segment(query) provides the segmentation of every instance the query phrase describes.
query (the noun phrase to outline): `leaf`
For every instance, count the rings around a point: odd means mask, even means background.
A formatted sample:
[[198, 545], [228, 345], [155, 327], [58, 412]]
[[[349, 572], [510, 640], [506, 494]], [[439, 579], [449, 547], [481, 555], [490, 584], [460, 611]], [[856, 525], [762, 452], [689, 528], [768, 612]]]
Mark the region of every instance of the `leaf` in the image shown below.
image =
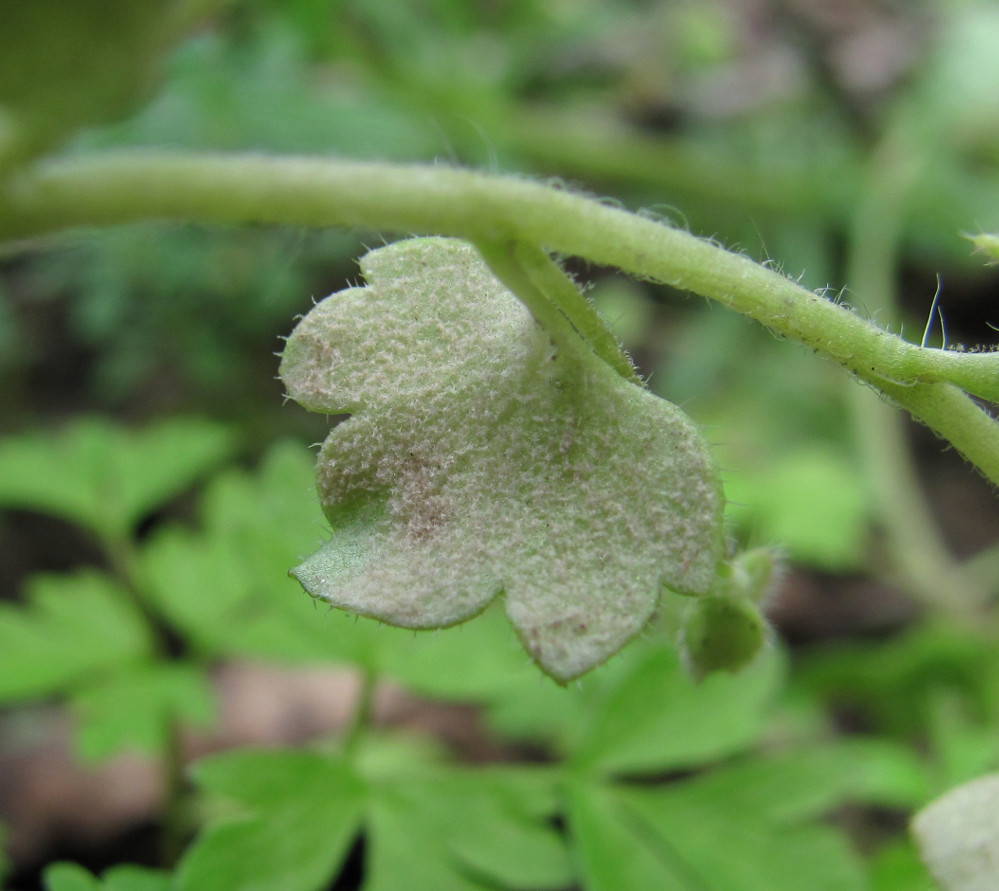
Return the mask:
[[341, 759], [316, 753], [294, 751], [260, 752], [244, 750], [198, 761], [193, 773], [202, 789], [240, 804], [243, 815], [222, 819], [203, 832], [179, 864], [176, 886], [183, 891], [311, 891], [326, 886], [339, 870], [359, 829], [364, 799], [364, 786]]
[[871, 878], [870, 891], [897, 891], [902, 888], [908, 891], [939, 891], [921, 860], [911, 839], [903, 837], [894, 842], [890, 842], [879, 850], [872, 862], [870, 870]]
[[755, 475], [738, 474], [726, 488], [735, 508], [732, 513], [739, 524], [752, 530], [753, 535], [761, 540], [780, 542], [792, 561], [830, 571], [842, 571], [856, 568], [862, 560], [871, 511], [871, 498], [854, 461], [830, 445], [809, 445], [792, 450], [775, 461], [768, 469]]
[[399, 888], [431, 888], [442, 891], [482, 891], [499, 888], [533, 889], [564, 888], [573, 882], [565, 845], [549, 821], [556, 807], [552, 775], [510, 767], [474, 770], [443, 769], [427, 777], [391, 777], [375, 785], [370, 810], [370, 850], [365, 891], [387, 891]]
[[231, 435], [220, 425], [196, 419], [167, 420], [141, 431], [128, 431], [104, 420], [94, 418], [78, 421], [59, 433], [30, 433], [0, 441], [0, 505], [29, 509], [57, 516], [82, 525], [108, 541], [130, 536], [133, 526], [146, 514], [182, 492], [187, 486], [231, 452]]
[[180, 36], [178, 10], [169, 0], [153, 0], [140, 11], [126, 0], [96, 0], [82, 5], [69, 0], [49, 0], [44, 4], [6, 4], [4, 29], [0, 34], [0, 55], [5, 60], [0, 72], [0, 113], [16, 124], [22, 153], [31, 154], [67, 137], [76, 128], [106, 122], [135, 108], [159, 78], [159, 70], [168, 49]]
[[[861, 891], [865, 884], [858, 857], [850, 850], [847, 842], [836, 830], [818, 825], [789, 823], [767, 819], [766, 814], [744, 808], [722, 796], [690, 796], [685, 785], [657, 789], [617, 788], [616, 795], [636, 825], [635, 831], [656, 852], [669, 852], [670, 860], [675, 860], [677, 873], [686, 877], [687, 884], [679, 887], [710, 891], [797, 891], [805, 888], [815, 891]], [[779, 786], [772, 793], [779, 796]]]
[[[311, 410], [352, 415], [331, 432], [319, 455], [319, 497], [333, 529], [332, 541], [292, 572], [311, 594], [336, 606], [409, 628], [433, 628], [456, 624], [482, 611], [499, 592], [504, 592], [507, 614], [534, 660], [560, 683], [576, 678], [618, 650], [644, 626], [657, 607], [662, 588], [700, 595], [710, 590], [721, 554], [721, 491], [714, 465], [700, 434], [678, 409], [625, 381], [592, 355], [580, 360], [555, 348], [518, 300], [500, 285], [468, 245], [445, 239], [418, 239], [379, 249], [361, 260], [368, 287], [348, 289], [323, 301], [300, 323], [286, 345], [280, 372], [291, 396]], [[681, 602], [672, 598], [661, 607], [670, 614]]]
[[151, 641], [144, 620], [115, 582], [100, 573], [88, 571], [71, 576], [35, 576], [28, 585], [26, 607], [0, 603], [0, 702], [43, 696], [71, 689], [121, 665], [140, 663], [151, 655]]
[[307, 448], [286, 441], [271, 446], [254, 473], [231, 469], [215, 477], [203, 494], [201, 509], [203, 531], [195, 533], [175, 528], [163, 529], [143, 550], [143, 568], [149, 592], [157, 607], [197, 646], [210, 655], [237, 655], [297, 662], [336, 661], [363, 662], [368, 645], [365, 634], [373, 629], [353, 629], [345, 623], [334, 633], [318, 624], [316, 605], [290, 595], [296, 587], [287, 577], [287, 566], [301, 554], [302, 541], [317, 541], [321, 536], [322, 518], [310, 493], [315, 477]]
[[173, 721], [204, 728], [212, 723], [216, 715], [214, 696], [203, 671], [193, 665], [175, 664], [147, 664], [114, 676], [101, 683], [80, 691], [73, 700], [79, 722], [76, 732], [76, 748], [84, 759], [95, 760], [106, 758], [126, 748], [160, 755], [169, 741], [168, 732]]
[[908, 808], [927, 780], [916, 758], [906, 748], [874, 741], [860, 741], [765, 758], [751, 758], [684, 780], [654, 787], [615, 783], [578, 773], [567, 789], [568, 815], [575, 853], [589, 890], [658, 888], [694, 891], [795, 891], [801, 888], [841, 891], [865, 887], [857, 858], [837, 831], [811, 822], [848, 800]]
[[660, 646], [647, 653], [625, 676], [591, 696], [586, 708], [582, 732], [570, 757], [574, 765], [610, 773], [658, 772], [694, 767], [745, 749], [757, 739], [768, 724], [770, 707], [783, 681], [783, 658], [774, 650], [763, 652], [753, 665], [737, 675], [717, 674], [695, 683], [681, 667], [676, 653]]
[[598, 783], [581, 783], [570, 787], [568, 795], [568, 818], [575, 843], [575, 853], [584, 887], [589, 891], [689, 891], [697, 887], [689, 881], [682, 864], [668, 845], [651, 845], [635, 820], [626, 810], [610, 788]]
[[993, 891], [999, 871], [999, 774], [991, 774], [977, 779], [951, 790], [918, 813], [913, 820], [912, 827], [924, 859], [944, 891]]
[[331, 610], [316, 609], [317, 603], [289, 595], [288, 565], [301, 555], [302, 542], [320, 538], [322, 517], [311, 491], [314, 486], [314, 463], [307, 448], [290, 441], [272, 445], [254, 471], [226, 470], [211, 481], [201, 499], [202, 532], [165, 528], [143, 549], [144, 578], [157, 608], [199, 648], [209, 655], [235, 655], [295, 662], [336, 661], [367, 665], [379, 675], [391, 677], [424, 694], [446, 698], [482, 701], [522, 681], [536, 688], [536, 678], [507, 622], [494, 614], [444, 635], [423, 636]]
[[72, 863], [56, 863], [47, 868], [44, 875], [47, 891], [168, 891], [172, 887], [171, 878], [168, 874], [161, 871], [132, 865], [123, 865], [114, 867], [105, 872], [100, 880], [96, 879], [83, 867]]
[[73, 863], [56, 863], [46, 869], [45, 874], [45, 883], [48, 891], [100, 891], [100, 884], [96, 878], [81, 866]]
[[383, 626], [372, 641], [377, 647], [377, 659], [380, 672], [397, 680], [413, 691], [439, 699], [473, 702], [486, 702], [538, 689], [537, 675], [497, 604], [489, 607], [473, 622], [433, 634], [417, 634]]

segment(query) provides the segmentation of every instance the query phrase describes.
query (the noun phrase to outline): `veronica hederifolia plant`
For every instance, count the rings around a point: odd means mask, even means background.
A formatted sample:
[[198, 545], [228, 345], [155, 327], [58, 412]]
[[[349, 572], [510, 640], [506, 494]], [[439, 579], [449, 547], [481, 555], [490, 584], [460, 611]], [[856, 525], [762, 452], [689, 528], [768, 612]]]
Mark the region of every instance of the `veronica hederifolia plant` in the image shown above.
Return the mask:
[[[431, 238], [404, 241], [373, 251], [360, 261], [368, 285], [339, 292], [318, 303], [293, 331], [282, 356], [281, 376], [291, 397], [310, 410], [351, 416], [333, 429], [318, 455], [318, 490], [333, 537], [292, 572], [311, 595], [339, 607], [404, 627], [431, 628], [453, 625], [479, 613], [502, 592], [509, 618], [536, 663], [561, 683], [579, 676], [621, 648], [659, 610], [678, 627], [689, 601], [674, 594], [705, 596], [717, 590], [723, 558], [723, 497], [717, 470], [700, 432], [678, 408], [656, 397], [589, 350], [583, 339], [557, 340], [497, 278], [472, 246], [458, 240]], [[762, 641], [762, 622], [754, 646], [743, 645], [736, 661], [745, 661]]]

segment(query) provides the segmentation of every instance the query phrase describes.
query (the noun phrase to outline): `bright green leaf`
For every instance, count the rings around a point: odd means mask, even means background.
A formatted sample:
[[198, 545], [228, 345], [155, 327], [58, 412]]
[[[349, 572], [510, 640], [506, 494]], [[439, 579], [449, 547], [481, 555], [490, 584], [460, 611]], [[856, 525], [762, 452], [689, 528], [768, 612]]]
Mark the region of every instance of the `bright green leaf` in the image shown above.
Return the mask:
[[57, 863], [48, 867], [45, 871], [44, 878], [47, 891], [100, 891], [100, 883], [92, 874], [80, 865], [72, 863]]
[[131, 605], [125, 592], [111, 579], [97, 572], [90, 571], [71, 576], [35, 576], [28, 587], [25, 607], [0, 603], [0, 701], [9, 701], [64, 692], [119, 666], [141, 662], [150, 656], [152, 649], [148, 630], [139, 612]]
[[572, 879], [564, 843], [550, 824], [556, 805], [552, 777], [545, 773], [507, 768], [487, 770], [443, 770], [426, 777], [388, 777], [378, 784], [371, 800], [369, 875], [364, 891], [386, 891], [398, 888], [431, 888], [443, 891], [482, 891], [495, 888], [528, 889], [565, 888]]
[[300, 662], [333, 660], [363, 662], [369, 645], [365, 639], [377, 630], [351, 620], [337, 623], [335, 630], [324, 626], [315, 604], [294, 595], [297, 587], [287, 577], [287, 567], [301, 555], [304, 542], [320, 540], [322, 517], [309, 491], [314, 487], [314, 473], [308, 449], [292, 443], [278, 443], [269, 450], [254, 473], [228, 469], [212, 481], [202, 497], [202, 531], [196, 533], [174, 528], [164, 530], [143, 549], [145, 579], [157, 607], [200, 648], [210, 654], [237, 655]]
[[184, 857], [178, 869], [177, 887], [184, 891], [314, 891], [329, 884], [340, 868], [359, 829], [364, 797], [364, 787], [341, 759], [310, 752], [255, 752], [245, 750], [201, 760], [195, 767], [195, 776], [204, 791], [226, 798], [245, 808], [245, 815], [226, 818], [207, 828]]
[[575, 764], [608, 772], [633, 773], [652, 772], [696, 766], [747, 748], [764, 731], [771, 705], [783, 680], [783, 660], [776, 650], [763, 651], [753, 665], [736, 675], [716, 674], [696, 683], [681, 667], [676, 652], [659, 645], [635, 663], [625, 676], [594, 693], [587, 705], [585, 723], [571, 759]]
[[874, 741], [859, 742], [798, 751], [780, 757], [747, 759], [682, 781], [655, 787], [625, 786], [577, 787], [570, 798], [570, 817], [580, 856], [607, 886], [611, 876], [610, 854], [586, 853], [586, 848], [601, 822], [616, 820], [623, 845], [636, 850], [628, 857], [632, 869], [651, 870], [657, 862], [666, 865], [678, 888], [711, 891], [796, 891], [801, 888], [846, 891], [865, 887], [859, 861], [841, 833], [813, 822], [846, 802], [872, 803], [896, 807], [909, 807], [925, 787], [926, 774], [908, 749]]
[[927, 770], [910, 750], [902, 746], [875, 739], [857, 739], [796, 750], [780, 756], [754, 758], [711, 771], [690, 782], [671, 787], [669, 791], [674, 801], [695, 811], [709, 811], [721, 801], [735, 813], [752, 813], [758, 819], [782, 824], [817, 817], [846, 802], [863, 802], [898, 808], [910, 808], [923, 799], [929, 787]]
[[898, 891], [903, 888], [907, 891], [939, 891], [919, 856], [911, 839], [901, 838], [879, 850], [873, 859], [869, 870], [871, 879], [869, 891]]
[[79, 723], [76, 733], [76, 747], [82, 758], [92, 760], [105, 758], [127, 748], [159, 755], [170, 742], [169, 735], [172, 722], [204, 728], [212, 723], [216, 715], [214, 695], [202, 670], [192, 665], [159, 663], [137, 667], [80, 691], [73, 700]]
[[612, 790], [596, 782], [573, 786], [569, 792], [568, 817], [575, 855], [583, 885], [587, 891], [690, 891], [697, 886], [690, 882], [683, 864], [668, 845], [651, 845], [643, 835], [634, 817], [627, 812]]
[[747, 528], [760, 540], [779, 542], [791, 561], [833, 571], [841, 571], [858, 566], [865, 553], [865, 539], [871, 511], [871, 499], [856, 466], [847, 456], [828, 445], [808, 445], [783, 456], [771, 467], [754, 475], [734, 475], [727, 489], [734, 506], [731, 512], [738, 523]]
[[165, 420], [142, 431], [128, 431], [100, 418], [82, 419], [59, 433], [45, 432], [26, 434], [0, 441], [0, 505], [52, 514], [88, 528], [106, 540], [119, 540], [129, 535], [134, 525], [146, 514], [177, 495], [231, 451], [231, 436], [218, 424], [196, 419]]
[[433, 634], [418, 634], [382, 625], [374, 639], [380, 672], [399, 681], [412, 690], [436, 698], [480, 702], [489, 701], [528, 689], [535, 692], [538, 688], [538, 677], [498, 605], [492, 605], [475, 621]]
[[57, 863], [47, 868], [45, 872], [46, 891], [169, 891], [172, 887], [171, 877], [166, 873], [148, 868], [130, 865], [123, 865], [114, 867], [105, 872], [99, 880], [82, 867], [71, 863]]
[[[422, 239], [399, 243], [368, 254], [361, 264], [369, 286], [340, 292], [315, 307], [288, 340], [280, 373], [291, 395], [311, 410], [353, 415], [332, 431], [319, 457], [319, 495], [333, 530], [333, 540], [294, 571], [310, 593], [339, 607], [411, 628], [444, 627], [476, 615], [502, 590], [508, 616], [537, 663], [560, 682], [579, 676], [618, 650], [643, 627], [659, 605], [662, 588], [702, 594], [710, 590], [721, 553], [721, 492], [713, 462], [697, 429], [673, 406], [628, 382], [591, 355], [582, 360], [556, 348], [518, 300], [500, 285], [468, 244], [443, 239]], [[660, 606], [669, 615], [680, 603], [672, 596]]]
[[[741, 806], [723, 796], [712, 796], [706, 802], [685, 793], [694, 780], [680, 786], [655, 789], [619, 788], [616, 794], [637, 823], [635, 830], [656, 853], [668, 852], [683, 866], [676, 871], [690, 877], [689, 887], [711, 891], [862, 891], [866, 883], [858, 860], [845, 837], [832, 828], [808, 824], [797, 825], [767, 819], [765, 814]], [[772, 794], [779, 796], [779, 787]]]

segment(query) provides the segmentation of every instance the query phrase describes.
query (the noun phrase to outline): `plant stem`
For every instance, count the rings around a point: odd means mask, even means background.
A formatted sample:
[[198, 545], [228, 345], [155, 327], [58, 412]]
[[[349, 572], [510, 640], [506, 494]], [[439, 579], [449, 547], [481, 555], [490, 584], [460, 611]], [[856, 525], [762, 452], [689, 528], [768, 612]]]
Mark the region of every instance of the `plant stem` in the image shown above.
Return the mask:
[[831, 357], [886, 394], [952, 442], [994, 482], [999, 484], [999, 426], [949, 383], [993, 401], [999, 401], [999, 353], [971, 354], [920, 348], [884, 331], [850, 311], [747, 259], [687, 233], [594, 200], [526, 180], [423, 165], [391, 165], [302, 158], [126, 152], [44, 164], [7, 183], [0, 195], [0, 238], [20, 238], [78, 225], [107, 225], [151, 218], [222, 223], [276, 223], [313, 226], [358, 226], [398, 232], [453, 235], [480, 244], [522, 242], [610, 266], [709, 297]]
[[[853, 386], [846, 395], [854, 423], [854, 434], [865, 464], [894, 572], [904, 588], [923, 604], [952, 616], [973, 617], [986, 601], [989, 593], [963, 573], [944, 543], [920, 483], [902, 417], [871, 392]], [[872, 156], [865, 192], [856, 211], [849, 242], [846, 279], [870, 313], [888, 318], [897, 317], [896, 292], [897, 254], [905, 201], [921, 172], [920, 140], [910, 138], [904, 114], [889, 131]], [[925, 412], [950, 411], [957, 417], [969, 402], [960, 391], [941, 385], [916, 384], [912, 389], [930, 388], [916, 397], [926, 401]], [[975, 408], [965, 420], [964, 435], [976, 427], [983, 413]], [[881, 389], [897, 399], [898, 386], [889, 384]], [[955, 404], [938, 408], [930, 403], [950, 399]]]
[[375, 692], [377, 687], [377, 673], [367, 665], [362, 665], [359, 670], [361, 682], [354, 711], [351, 722], [344, 736], [343, 748], [346, 755], [351, 758], [356, 752], [365, 733], [369, 731], [372, 722]]
[[186, 833], [188, 797], [184, 777], [184, 759], [180, 724], [173, 714], [164, 717], [164, 736], [165, 744], [161, 768], [163, 787], [162, 826], [159, 839], [159, 856], [161, 867], [172, 868], [177, 862], [187, 841]]
[[[163, 731], [160, 769], [163, 803], [158, 842], [158, 856], [162, 867], [170, 868], [176, 863], [186, 843], [188, 792], [184, 776], [184, 757], [180, 723], [175, 712], [172, 708], [162, 716]], [[156, 658], [165, 661], [169, 659], [169, 646], [161, 619], [150, 605], [150, 599], [143, 591], [139, 556], [133, 539], [127, 534], [106, 532], [102, 537], [103, 548], [112, 572], [127, 593], [130, 603], [141, 614], [151, 638]]]
[[544, 250], [532, 244], [508, 242], [504, 243], [479, 243], [477, 247], [495, 275], [526, 305], [535, 318], [564, 349], [576, 349], [577, 344], [585, 343], [603, 360], [625, 379], [637, 384], [642, 384], [634, 366], [596, 311], [574, 284]]

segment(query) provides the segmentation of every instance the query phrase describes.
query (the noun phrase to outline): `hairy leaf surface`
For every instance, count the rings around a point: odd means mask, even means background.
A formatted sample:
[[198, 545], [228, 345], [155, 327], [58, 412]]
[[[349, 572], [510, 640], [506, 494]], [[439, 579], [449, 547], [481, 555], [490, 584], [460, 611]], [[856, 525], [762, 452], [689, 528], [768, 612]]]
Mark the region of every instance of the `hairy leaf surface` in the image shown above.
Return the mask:
[[369, 286], [341, 291], [318, 304], [297, 327], [285, 349], [280, 372], [291, 396], [310, 410], [351, 416], [333, 430], [319, 454], [319, 496], [334, 533], [329, 543], [292, 572], [311, 594], [342, 608], [411, 628], [445, 627], [475, 615], [502, 591], [509, 617], [534, 660], [560, 682], [577, 677], [619, 650], [655, 613], [662, 589], [702, 595], [711, 588], [722, 549], [721, 520], [723, 500], [715, 468], [700, 433], [679, 409], [623, 379], [592, 354], [559, 350], [515, 296], [496, 280], [470, 245], [447, 239], [414, 239], [373, 251], [360, 264]]

